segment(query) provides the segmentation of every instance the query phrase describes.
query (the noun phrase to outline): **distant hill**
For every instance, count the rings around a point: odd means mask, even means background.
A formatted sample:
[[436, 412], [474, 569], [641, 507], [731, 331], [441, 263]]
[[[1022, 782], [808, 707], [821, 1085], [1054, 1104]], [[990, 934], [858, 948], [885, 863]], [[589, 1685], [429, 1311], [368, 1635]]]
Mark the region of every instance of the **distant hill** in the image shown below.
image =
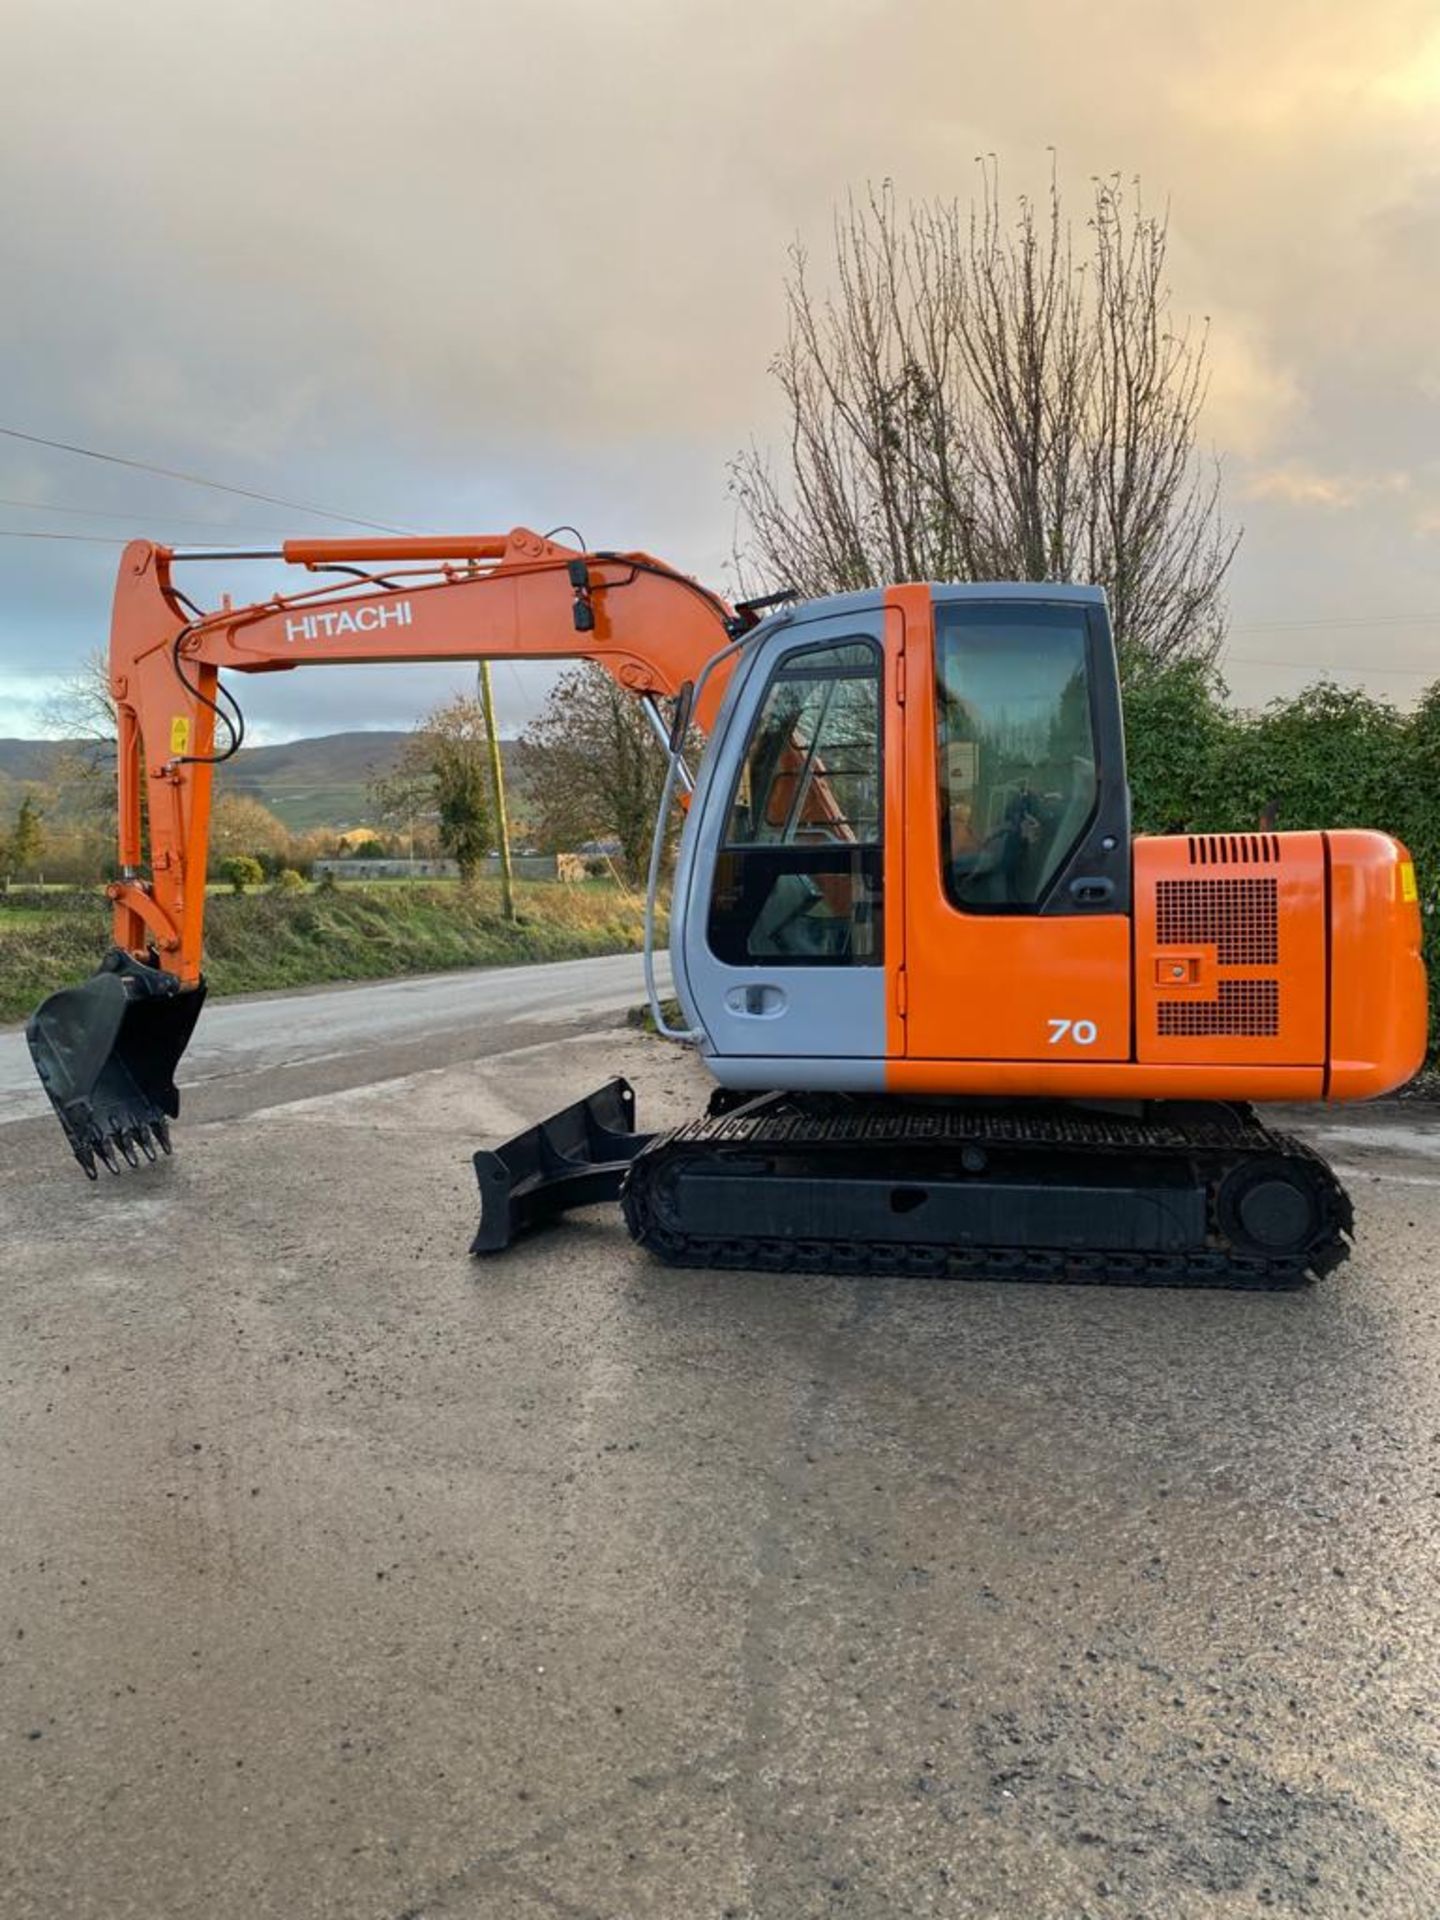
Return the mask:
[[[259, 801], [296, 832], [324, 826], [342, 830], [370, 822], [369, 784], [393, 771], [406, 734], [398, 731], [352, 731], [245, 749], [217, 771], [218, 790], [245, 794]], [[9, 812], [25, 784], [53, 782], [65, 743], [40, 740], [0, 739], [0, 809]], [[518, 783], [516, 741], [501, 740], [502, 755], [508, 782]]]
[[243, 750], [217, 773], [220, 790], [244, 794], [259, 801], [296, 832], [327, 825], [343, 831], [358, 824], [369, 824], [373, 813], [367, 794], [370, 783], [393, 772], [405, 735], [398, 731], [353, 731]]
[[31, 781], [44, 782], [51, 778], [56, 757], [59, 750], [59, 743], [46, 740], [0, 739], [0, 777], [22, 783]]

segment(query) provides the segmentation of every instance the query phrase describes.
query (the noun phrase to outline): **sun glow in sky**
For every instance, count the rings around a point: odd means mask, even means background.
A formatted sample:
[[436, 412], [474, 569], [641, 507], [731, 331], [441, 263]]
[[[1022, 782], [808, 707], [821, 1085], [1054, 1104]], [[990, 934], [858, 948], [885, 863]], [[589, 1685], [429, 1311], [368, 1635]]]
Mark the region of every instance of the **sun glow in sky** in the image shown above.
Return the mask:
[[1395, 68], [1376, 77], [1373, 90], [1380, 101], [1418, 112], [1425, 112], [1440, 104], [1440, 27], [1437, 27], [1423, 46], [1412, 56], [1404, 60]]

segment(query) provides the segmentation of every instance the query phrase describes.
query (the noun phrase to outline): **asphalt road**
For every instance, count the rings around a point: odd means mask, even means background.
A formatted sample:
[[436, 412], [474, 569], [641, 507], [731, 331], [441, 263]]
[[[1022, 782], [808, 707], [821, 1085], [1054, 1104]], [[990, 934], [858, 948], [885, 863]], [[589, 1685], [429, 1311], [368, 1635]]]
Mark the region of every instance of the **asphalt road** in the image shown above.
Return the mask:
[[[250, 995], [209, 1004], [182, 1063], [179, 1085], [190, 1092], [187, 1113], [199, 1092], [265, 1075], [270, 1097], [275, 1074], [298, 1069], [311, 1090], [319, 1082], [349, 1084], [372, 1077], [373, 1048], [385, 1048], [384, 1078], [413, 1066], [481, 1057], [553, 1030], [557, 1022], [573, 1028], [623, 1012], [644, 1000], [643, 961], [638, 954], [619, 955], [511, 969], [441, 973], [346, 987]], [[50, 1114], [20, 1026], [0, 1030], [0, 1124]], [[668, 961], [660, 957], [657, 977], [663, 991], [668, 987]]]
[[704, 1096], [694, 1062], [609, 1021], [636, 993], [625, 961], [230, 1003], [206, 1011], [173, 1162], [88, 1187], [15, 1075], [15, 1035], [0, 1036], [0, 1914], [7, 1920], [254, 1920], [258, 1916], [452, 1920], [941, 1915], [1006, 1920], [1294, 1914], [1433, 1918], [1440, 1908], [1436, 1519], [1440, 1514], [1440, 1130], [1424, 1109], [1368, 1110], [1323, 1137], [1358, 1201], [1356, 1256], [1322, 1287], [1277, 1297], [670, 1274], [634, 1251], [615, 1217], [595, 1211], [484, 1266], [465, 1255], [476, 1212], [468, 1153], [622, 1070], [638, 1085], [642, 1121], [678, 1120]]

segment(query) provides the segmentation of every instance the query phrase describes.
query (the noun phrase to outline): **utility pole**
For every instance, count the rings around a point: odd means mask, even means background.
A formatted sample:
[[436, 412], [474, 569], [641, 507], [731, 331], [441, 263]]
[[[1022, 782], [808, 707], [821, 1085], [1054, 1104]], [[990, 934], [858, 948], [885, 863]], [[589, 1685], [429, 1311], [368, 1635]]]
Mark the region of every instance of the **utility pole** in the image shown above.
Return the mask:
[[512, 922], [516, 919], [511, 858], [502, 761], [494, 711], [493, 692], [489, 660], [482, 659], [478, 664], [478, 681], [488, 744], [493, 795], [495, 805], [502, 888], [502, 909], [505, 918]]

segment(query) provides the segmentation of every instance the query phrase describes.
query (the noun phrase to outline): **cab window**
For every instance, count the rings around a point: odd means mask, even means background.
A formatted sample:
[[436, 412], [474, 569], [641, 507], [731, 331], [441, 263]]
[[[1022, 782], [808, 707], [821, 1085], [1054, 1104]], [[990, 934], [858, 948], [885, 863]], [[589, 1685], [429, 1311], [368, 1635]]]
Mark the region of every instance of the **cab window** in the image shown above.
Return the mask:
[[1039, 906], [1084, 831], [1098, 800], [1084, 609], [1080, 607], [954, 603], [936, 608], [938, 763], [943, 880], [955, 906], [972, 911], [1025, 911]]
[[787, 653], [771, 677], [752, 729], [729, 810], [712, 889], [708, 940], [717, 958], [731, 965], [877, 965], [882, 963], [881, 778], [881, 655], [873, 643], [861, 640]]

